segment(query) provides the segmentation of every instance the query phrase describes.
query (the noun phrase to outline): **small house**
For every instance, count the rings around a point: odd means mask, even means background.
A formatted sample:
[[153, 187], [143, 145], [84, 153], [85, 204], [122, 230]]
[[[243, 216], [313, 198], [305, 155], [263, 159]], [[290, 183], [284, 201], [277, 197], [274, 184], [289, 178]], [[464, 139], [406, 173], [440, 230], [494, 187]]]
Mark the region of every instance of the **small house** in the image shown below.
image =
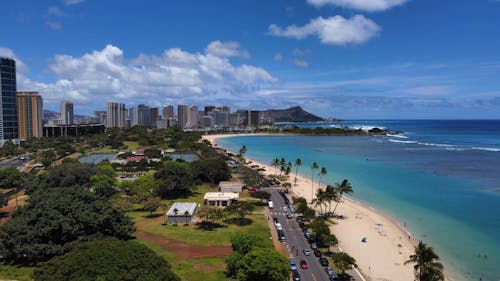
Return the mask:
[[219, 184], [219, 191], [222, 192], [242, 192], [243, 186], [244, 185], [242, 182], [232, 181], [221, 181]]
[[234, 192], [207, 192], [204, 196], [204, 204], [208, 206], [219, 206], [223, 207], [231, 205], [239, 200], [239, 194]]
[[183, 203], [175, 202], [171, 207], [166, 214], [167, 218], [167, 223], [174, 223], [179, 222], [184, 223], [188, 223], [192, 222], [193, 215], [194, 215], [197, 204], [193, 202], [181, 202]]

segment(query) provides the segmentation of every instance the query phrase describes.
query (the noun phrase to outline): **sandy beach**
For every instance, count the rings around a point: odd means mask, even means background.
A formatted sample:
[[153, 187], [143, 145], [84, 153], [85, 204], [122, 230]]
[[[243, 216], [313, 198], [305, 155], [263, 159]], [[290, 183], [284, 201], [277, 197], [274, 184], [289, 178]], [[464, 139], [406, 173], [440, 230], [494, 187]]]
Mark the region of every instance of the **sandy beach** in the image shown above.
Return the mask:
[[[336, 224], [331, 226], [332, 233], [336, 235], [340, 242], [340, 248], [356, 259], [359, 270], [366, 280], [391, 281], [409, 281], [414, 280], [413, 265], [404, 263], [414, 251], [413, 243], [419, 243], [412, 239], [410, 234], [400, 225], [388, 216], [368, 206], [344, 197], [337, 209], [336, 213], [345, 217], [344, 219], [336, 219]], [[302, 196], [310, 203], [312, 194], [311, 180], [298, 175], [296, 185], [292, 185], [293, 196]], [[276, 169], [267, 164], [246, 158], [265, 168], [267, 174], [276, 174]], [[215, 145], [217, 139], [234, 135], [206, 135], [202, 137]], [[294, 182], [295, 174], [290, 174], [290, 182]], [[314, 193], [318, 187], [317, 181], [314, 181]], [[362, 238], [366, 238], [366, 242], [362, 242]]]

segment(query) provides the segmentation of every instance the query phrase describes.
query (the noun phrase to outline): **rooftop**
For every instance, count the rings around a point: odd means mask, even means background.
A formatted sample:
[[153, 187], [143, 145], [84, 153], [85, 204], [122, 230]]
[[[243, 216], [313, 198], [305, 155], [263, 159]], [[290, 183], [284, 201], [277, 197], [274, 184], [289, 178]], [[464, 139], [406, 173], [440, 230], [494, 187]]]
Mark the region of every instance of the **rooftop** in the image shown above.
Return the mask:
[[219, 183], [219, 187], [237, 187], [241, 188], [245, 185], [242, 182], [238, 181], [222, 181]]
[[209, 199], [216, 200], [220, 200], [224, 199], [228, 200], [233, 199], [237, 199], [239, 198], [239, 194], [235, 192], [208, 192], [204, 195], [204, 199], [206, 200]]
[[174, 209], [178, 209], [177, 216], [185, 216], [183, 215], [187, 212], [186, 211], [191, 215], [193, 215], [196, 208], [197, 204], [193, 202], [181, 202], [183, 203], [175, 202], [168, 211], [167, 214], [167, 216], [176, 216], [175, 212], [174, 214]]

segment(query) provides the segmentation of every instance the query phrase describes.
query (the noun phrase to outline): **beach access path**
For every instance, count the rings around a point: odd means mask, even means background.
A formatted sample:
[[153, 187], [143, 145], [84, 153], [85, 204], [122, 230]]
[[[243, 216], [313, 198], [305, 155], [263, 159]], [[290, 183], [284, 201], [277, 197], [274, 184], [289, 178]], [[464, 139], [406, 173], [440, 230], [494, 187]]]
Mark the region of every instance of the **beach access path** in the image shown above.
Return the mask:
[[[404, 265], [404, 263], [414, 251], [413, 243], [417, 243], [406, 230], [393, 219], [370, 207], [344, 197], [336, 210], [336, 214], [342, 215], [344, 219], [335, 219], [336, 224], [331, 226], [332, 233], [336, 235], [340, 242], [340, 248], [356, 259], [359, 271], [367, 281], [414, 281], [413, 264]], [[298, 175], [297, 182], [291, 186], [294, 195], [304, 197], [309, 203], [314, 192], [319, 188], [316, 181], [313, 186], [310, 180]], [[275, 168], [254, 159], [248, 159], [266, 169], [265, 173], [269, 175], [279, 173]], [[204, 135], [203, 138], [215, 145], [217, 139], [230, 136], [237, 136], [237, 135]], [[295, 175], [290, 175], [290, 182], [294, 182]], [[242, 134], [238, 136], [250, 135], [252, 134]], [[326, 188], [323, 184], [320, 188]], [[361, 241], [365, 238], [366, 242]]]

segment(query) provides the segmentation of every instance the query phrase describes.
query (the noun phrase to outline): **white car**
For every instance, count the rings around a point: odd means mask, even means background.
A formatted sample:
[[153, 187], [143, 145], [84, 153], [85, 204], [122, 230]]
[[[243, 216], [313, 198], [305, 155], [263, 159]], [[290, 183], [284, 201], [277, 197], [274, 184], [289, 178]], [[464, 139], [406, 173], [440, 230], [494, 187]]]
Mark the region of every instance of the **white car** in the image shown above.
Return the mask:
[[279, 223], [274, 224], [276, 225], [277, 230], [283, 230], [283, 228], [281, 224]]
[[288, 212], [288, 207], [284, 206], [283, 209], [284, 212]]

